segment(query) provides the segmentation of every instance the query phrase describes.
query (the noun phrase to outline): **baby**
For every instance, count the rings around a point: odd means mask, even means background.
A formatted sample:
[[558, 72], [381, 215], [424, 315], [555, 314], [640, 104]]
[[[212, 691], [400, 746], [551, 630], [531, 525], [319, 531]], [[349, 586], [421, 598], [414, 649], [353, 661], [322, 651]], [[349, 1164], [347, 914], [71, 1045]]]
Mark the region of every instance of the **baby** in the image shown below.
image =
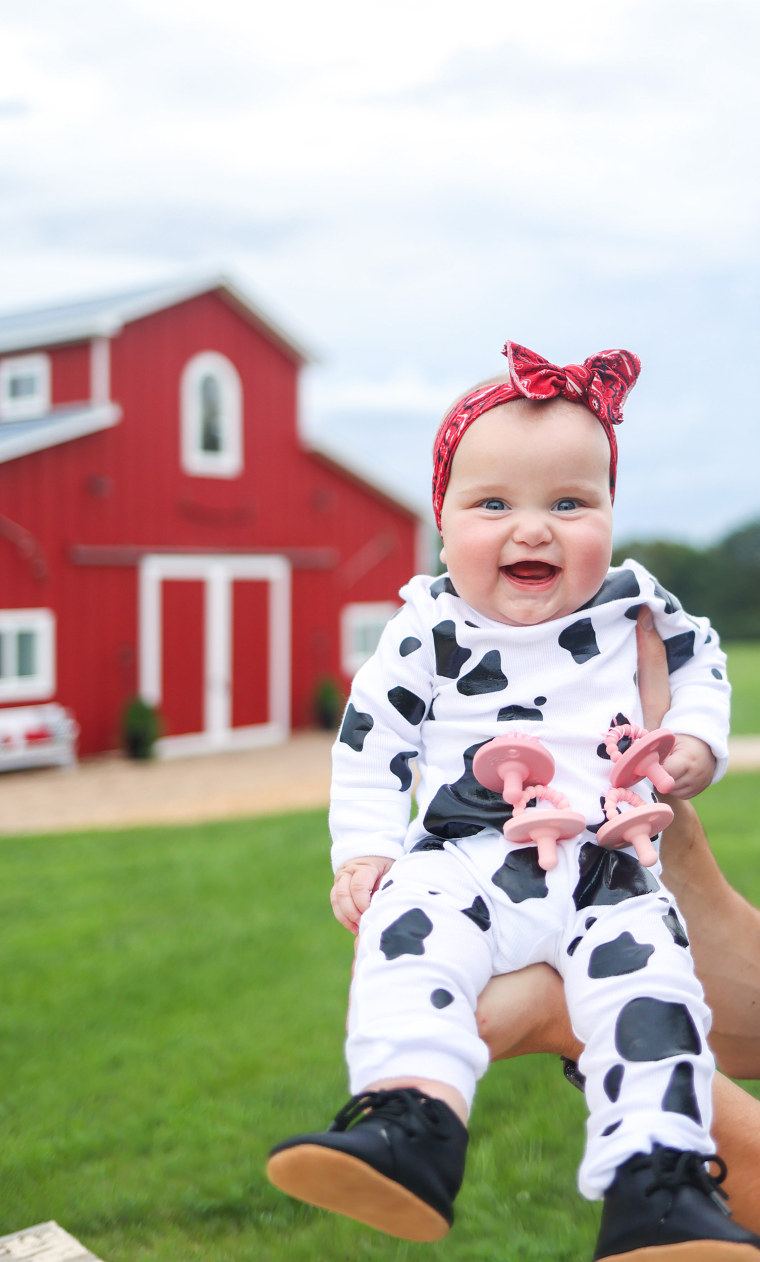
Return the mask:
[[[353, 1096], [326, 1131], [294, 1137], [273, 1149], [267, 1171], [273, 1182], [290, 1194], [410, 1240], [437, 1240], [448, 1231], [464, 1170], [468, 1113], [489, 1057], [474, 1020], [477, 998], [491, 976], [543, 960], [561, 973], [574, 1031], [585, 1048], [580, 1061], [589, 1113], [586, 1149], [578, 1177], [584, 1196], [605, 1201], [595, 1259], [640, 1256], [648, 1261], [684, 1256], [682, 1244], [699, 1240], [703, 1258], [755, 1258], [760, 1239], [726, 1215], [706, 1165], [714, 1151], [710, 1136], [713, 1060], [706, 1041], [710, 1020], [674, 900], [661, 881], [659, 862], [645, 868], [630, 848], [611, 850], [598, 843], [616, 747], [604, 738], [611, 727], [636, 736], [642, 713], [636, 683], [636, 618], [647, 605], [667, 648], [673, 702], [664, 723], [676, 736], [663, 764], [677, 797], [692, 797], [721, 775], [726, 766], [729, 702], [724, 656], [707, 621], [692, 617], [635, 561], [610, 569], [617, 451], [614, 428], [641, 366], [634, 354], [612, 350], [560, 369], [517, 344], [507, 343], [508, 374], [467, 394], [446, 416], [435, 439], [433, 499], [448, 574], [412, 578], [373, 658], [357, 674], [335, 749], [330, 818], [335, 876], [331, 899], [336, 918], [358, 935], [346, 1050]], [[514, 812], [499, 792], [483, 786], [472, 767], [477, 751], [504, 733], [538, 737], [554, 758], [552, 786], [580, 816], [579, 835], [559, 843], [554, 867], [501, 831]], [[409, 823], [413, 759], [418, 769], [417, 816]]]

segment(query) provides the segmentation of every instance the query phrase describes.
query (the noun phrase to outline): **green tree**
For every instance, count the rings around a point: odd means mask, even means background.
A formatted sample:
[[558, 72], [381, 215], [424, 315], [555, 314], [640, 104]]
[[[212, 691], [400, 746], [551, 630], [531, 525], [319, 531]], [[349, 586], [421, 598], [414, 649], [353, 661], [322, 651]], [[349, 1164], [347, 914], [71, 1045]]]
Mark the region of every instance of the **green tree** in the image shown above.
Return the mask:
[[708, 616], [725, 640], [760, 640], [760, 518], [732, 531], [716, 544], [703, 549], [691, 545], [664, 540], [632, 540], [615, 547], [612, 563], [619, 564], [628, 556], [638, 560], [655, 574], [662, 585], [676, 596], [691, 614]]

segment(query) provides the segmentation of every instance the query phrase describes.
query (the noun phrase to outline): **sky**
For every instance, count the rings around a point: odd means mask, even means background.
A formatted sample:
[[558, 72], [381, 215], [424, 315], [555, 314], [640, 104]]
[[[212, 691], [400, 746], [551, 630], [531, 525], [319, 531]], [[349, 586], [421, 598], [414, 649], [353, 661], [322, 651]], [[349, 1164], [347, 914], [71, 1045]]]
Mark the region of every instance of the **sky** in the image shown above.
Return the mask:
[[427, 510], [433, 433], [452, 398], [506, 367], [500, 351], [508, 337], [561, 364], [616, 346], [636, 351], [644, 365], [621, 427], [616, 539], [667, 537], [703, 546], [760, 516], [758, 405], [753, 377], [758, 360], [760, 252], [759, 107], [760, 6], [753, 0], [472, 0], [363, 0], [276, 0], [110, 0], [0, 0], [0, 309], [4, 311], [203, 273], [226, 272], [316, 356], [302, 389], [305, 433]]

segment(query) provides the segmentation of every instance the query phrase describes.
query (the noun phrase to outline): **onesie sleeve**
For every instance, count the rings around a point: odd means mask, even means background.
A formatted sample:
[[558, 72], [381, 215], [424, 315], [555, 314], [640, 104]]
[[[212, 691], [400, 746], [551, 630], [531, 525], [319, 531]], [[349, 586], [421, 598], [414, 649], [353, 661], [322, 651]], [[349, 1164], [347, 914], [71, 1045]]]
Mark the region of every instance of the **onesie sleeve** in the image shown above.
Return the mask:
[[[333, 764], [329, 823], [332, 840], [331, 858], [334, 870], [352, 858], [376, 854], [396, 860], [403, 852], [410, 815], [415, 760], [421, 750], [421, 727], [432, 701], [434, 680], [431, 633], [425, 628], [414, 599], [409, 599], [386, 626], [374, 655], [356, 672], [342, 725], [332, 750]], [[411, 583], [401, 594], [410, 593]]]
[[[726, 668], [726, 657], [720, 646], [719, 637], [707, 618], [693, 616], [684, 611], [676, 597], [665, 590], [651, 575], [646, 575], [652, 585], [650, 597], [647, 602], [652, 609], [655, 625], [665, 644], [671, 691], [671, 707], [663, 719], [662, 726], [674, 732], [697, 736], [709, 745], [716, 759], [716, 768], [713, 784], [722, 777], [727, 767], [731, 691]], [[642, 567], [626, 561], [641, 573]]]

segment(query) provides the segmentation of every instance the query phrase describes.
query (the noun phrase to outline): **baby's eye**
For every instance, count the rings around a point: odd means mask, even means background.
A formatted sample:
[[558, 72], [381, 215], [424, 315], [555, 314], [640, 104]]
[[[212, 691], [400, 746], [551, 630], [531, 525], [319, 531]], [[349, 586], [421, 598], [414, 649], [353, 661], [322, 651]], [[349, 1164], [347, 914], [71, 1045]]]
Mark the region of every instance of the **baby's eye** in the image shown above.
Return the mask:
[[508, 507], [507, 503], [503, 499], [496, 497], [489, 497], [489, 498], [481, 502], [481, 506], [489, 511], [497, 512], [506, 510]]
[[556, 502], [554, 506], [554, 511], [563, 512], [573, 511], [579, 507], [579, 501], [569, 497], [565, 497]]

